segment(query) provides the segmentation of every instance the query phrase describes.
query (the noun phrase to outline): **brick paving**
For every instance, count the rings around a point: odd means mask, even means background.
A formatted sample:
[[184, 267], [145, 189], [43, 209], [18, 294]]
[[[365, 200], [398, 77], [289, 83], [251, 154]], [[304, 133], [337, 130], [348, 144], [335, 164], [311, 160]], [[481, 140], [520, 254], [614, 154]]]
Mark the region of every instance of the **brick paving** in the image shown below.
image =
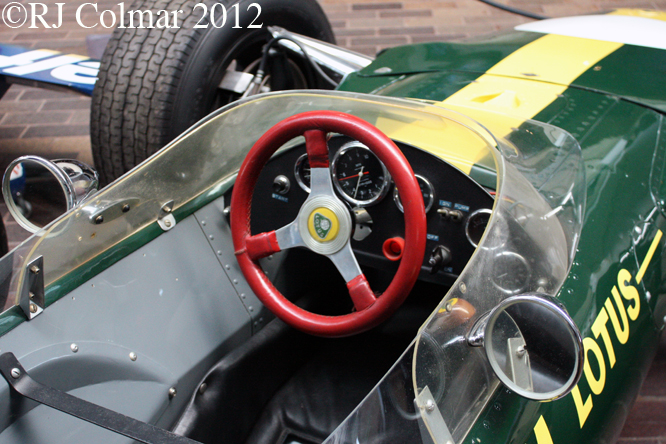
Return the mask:
[[[319, 0], [331, 21], [339, 45], [367, 54], [374, 54], [382, 48], [429, 41], [451, 41], [510, 28], [529, 19], [492, 8], [474, 0], [412, 0], [392, 1], [370, 0]], [[10, 160], [23, 154], [35, 154], [50, 158], [65, 157], [74, 158], [92, 164], [88, 131], [90, 99], [73, 94], [13, 85], [0, 102], [0, 167], [2, 171]], [[618, 442], [622, 444], [666, 444], [666, 335], [650, 372]], [[34, 48], [43, 48], [86, 55], [86, 36], [109, 32], [99, 27], [89, 30], [81, 29], [73, 19], [76, 8], [87, 0], [68, 1], [65, 6], [65, 19], [60, 29], [11, 29], [0, 24], [0, 42]], [[623, 7], [666, 10], [666, 0], [503, 0], [504, 4], [542, 15], [553, 17], [591, 13]], [[0, 212], [7, 228], [11, 249], [27, 236], [26, 232], [16, 225], [7, 213], [4, 203], [0, 203]], [[111, 9], [117, 12], [119, 0], [97, 1], [99, 10]], [[83, 23], [95, 22], [97, 17], [84, 13]], [[41, 0], [52, 9], [57, 0]], [[0, 0], [1, 9], [12, 0]]]

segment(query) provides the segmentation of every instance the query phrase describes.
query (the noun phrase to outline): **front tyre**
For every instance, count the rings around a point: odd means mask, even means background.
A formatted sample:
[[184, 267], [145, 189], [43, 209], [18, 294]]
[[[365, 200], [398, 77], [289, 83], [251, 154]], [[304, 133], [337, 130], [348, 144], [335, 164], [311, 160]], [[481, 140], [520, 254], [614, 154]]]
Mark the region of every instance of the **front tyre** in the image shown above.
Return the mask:
[[[97, 83], [93, 92], [91, 115], [91, 141], [93, 158], [102, 184], [110, 183], [158, 150], [197, 121], [214, 110], [240, 97], [241, 95], [218, 88], [227, 70], [254, 72], [261, 57], [263, 45], [271, 39], [266, 26], [278, 26], [300, 34], [333, 43], [334, 37], [330, 24], [316, 0], [206, 0], [136, 0], [128, 10], [150, 10], [158, 17], [160, 11], [180, 11], [178, 27], [146, 28], [117, 28], [108, 43], [102, 59]], [[321, 87], [305, 75], [307, 68], [302, 60], [287, 60], [289, 80], [281, 79], [279, 88]], [[220, 27], [222, 19], [221, 6], [216, 6], [216, 28], [210, 21], [210, 11], [216, 3], [224, 5], [228, 13], [225, 25]], [[252, 24], [263, 26], [259, 29], [247, 28]], [[261, 6], [259, 17], [258, 10], [252, 3]], [[194, 7], [203, 2], [207, 7]], [[239, 28], [235, 28], [237, 15]], [[198, 24], [207, 28], [194, 28]]]

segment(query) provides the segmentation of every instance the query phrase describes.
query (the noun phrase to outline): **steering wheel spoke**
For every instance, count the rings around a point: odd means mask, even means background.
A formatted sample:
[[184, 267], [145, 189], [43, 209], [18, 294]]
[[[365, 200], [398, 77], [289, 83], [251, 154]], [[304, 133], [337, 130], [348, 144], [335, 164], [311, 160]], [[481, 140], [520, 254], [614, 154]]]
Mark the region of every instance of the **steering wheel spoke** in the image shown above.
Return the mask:
[[250, 236], [245, 239], [245, 249], [247, 253], [252, 260], [257, 260], [271, 255], [275, 253], [299, 246], [305, 246], [298, 229], [297, 220], [277, 230]]
[[347, 245], [337, 252], [328, 256], [346, 281], [350, 296], [354, 304], [355, 310], [360, 311], [372, 305], [377, 300], [360, 268], [351, 247], [348, 242]]
[[297, 219], [289, 224], [275, 231], [277, 241], [281, 249], [282, 250], [286, 250], [291, 248], [305, 246], [304, 242], [299, 231]]

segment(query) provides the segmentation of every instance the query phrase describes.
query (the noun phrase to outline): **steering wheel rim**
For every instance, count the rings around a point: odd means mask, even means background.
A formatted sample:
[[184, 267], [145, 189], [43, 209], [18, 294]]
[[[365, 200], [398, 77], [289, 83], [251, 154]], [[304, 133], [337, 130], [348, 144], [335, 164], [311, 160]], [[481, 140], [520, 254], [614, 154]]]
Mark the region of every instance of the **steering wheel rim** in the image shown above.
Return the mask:
[[[238, 173], [231, 201], [231, 228], [235, 254], [240, 267], [251, 288], [268, 309], [285, 322], [300, 330], [317, 336], [338, 337], [356, 334], [374, 327], [390, 316], [404, 301], [418, 277], [425, 252], [426, 224], [424, 205], [419, 186], [411, 167], [402, 153], [390, 139], [374, 126], [361, 119], [346, 113], [330, 111], [312, 111], [295, 115], [280, 122], [267, 131], [255, 144], [247, 155]], [[328, 194], [326, 185], [316, 186], [315, 181], [321, 182], [327, 179], [332, 191], [326, 133], [338, 133], [346, 135], [366, 145], [385, 165], [398, 187], [404, 209], [405, 231], [405, 248], [399, 267], [391, 283], [383, 294], [376, 298], [362, 272], [350, 280], [353, 273], [342, 271], [338, 261], [349, 261], [351, 229], [351, 217], [340, 199], [333, 192], [333, 198]], [[301, 309], [281, 295], [266, 276], [258, 263], [259, 259], [294, 246], [305, 246], [330, 258], [344, 277], [357, 311], [341, 316], [324, 316]], [[260, 172], [278, 148], [301, 134], [305, 136], [312, 177], [312, 190], [295, 221], [279, 230], [252, 236], [250, 232], [251, 199]], [[333, 242], [318, 240], [313, 234], [307, 246], [298, 242], [299, 235], [307, 239], [307, 229], [298, 221], [316, 214], [311, 201], [322, 196], [327, 197], [317, 202], [318, 209], [329, 210], [340, 227], [340, 236], [346, 239], [345, 246], [333, 253], [323, 253], [314, 249], [318, 242], [325, 246]], [[332, 200], [336, 200], [346, 209], [342, 213]], [[349, 228], [345, 228], [345, 216], [349, 218]], [[355, 258], [351, 252], [353, 261], [360, 272]]]

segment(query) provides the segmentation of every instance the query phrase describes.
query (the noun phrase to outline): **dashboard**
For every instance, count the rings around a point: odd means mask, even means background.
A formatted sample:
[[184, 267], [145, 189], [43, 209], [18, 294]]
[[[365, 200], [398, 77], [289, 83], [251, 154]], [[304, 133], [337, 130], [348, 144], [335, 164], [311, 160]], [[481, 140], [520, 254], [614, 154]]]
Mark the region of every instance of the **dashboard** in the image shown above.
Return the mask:
[[[429, 153], [404, 143], [395, 142], [410, 163], [417, 178], [424, 199], [427, 223], [426, 251], [419, 279], [440, 283], [451, 283], [461, 272], [477, 246], [489, 219], [494, 200], [490, 192], [459, 170]], [[328, 141], [331, 172], [336, 193], [347, 204], [356, 228], [351, 244], [360, 265], [392, 272], [397, 271], [400, 249], [400, 241], [404, 236], [404, 217], [397, 189], [384, 165], [366, 146], [345, 136], [335, 136]], [[292, 222], [309, 194], [310, 168], [304, 144], [275, 155], [264, 168], [258, 180], [253, 197], [251, 220], [252, 234], [275, 230]]]

